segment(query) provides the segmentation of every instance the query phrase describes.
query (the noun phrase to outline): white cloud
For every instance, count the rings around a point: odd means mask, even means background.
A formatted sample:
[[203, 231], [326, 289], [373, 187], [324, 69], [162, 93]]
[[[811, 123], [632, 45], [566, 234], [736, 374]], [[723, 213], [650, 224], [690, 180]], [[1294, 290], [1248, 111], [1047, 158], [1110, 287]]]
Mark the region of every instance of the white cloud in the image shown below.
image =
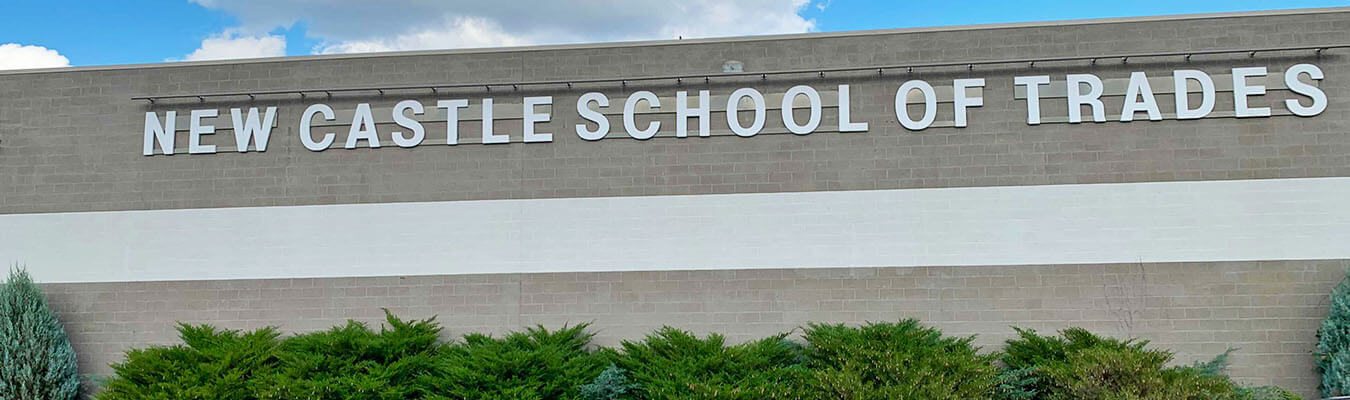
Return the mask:
[[272, 35], [252, 36], [243, 36], [227, 32], [222, 35], [205, 39], [199, 48], [186, 56], [183, 60], [190, 61], [250, 58], [275, 57], [284, 56], [286, 51], [286, 42], [284, 37]]
[[69, 60], [54, 50], [42, 46], [22, 45], [15, 43], [0, 44], [0, 70], [19, 69], [48, 68], [69, 67]]
[[501, 27], [492, 20], [475, 17], [447, 17], [445, 22], [438, 26], [420, 31], [396, 35], [392, 37], [375, 37], [367, 39], [350, 40], [332, 44], [326, 44], [316, 47], [315, 52], [320, 54], [373, 52], [416, 49], [488, 47], [495, 46], [516, 46], [531, 43], [528, 39], [511, 35], [503, 31]]
[[610, 41], [714, 37], [807, 32], [814, 28], [814, 21], [800, 17], [799, 12], [809, 4], [809, 0], [584, 0], [566, 1], [544, 0], [523, 1], [467, 0], [333, 0], [318, 6], [311, 0], [190, 0], [204, 7], [221, 10], [238, 18], [240, 25], [231, 30], [258, 37], [303, 21], [308, 36], [320, 40], [313, 52], [331, 53], [483, 47]]

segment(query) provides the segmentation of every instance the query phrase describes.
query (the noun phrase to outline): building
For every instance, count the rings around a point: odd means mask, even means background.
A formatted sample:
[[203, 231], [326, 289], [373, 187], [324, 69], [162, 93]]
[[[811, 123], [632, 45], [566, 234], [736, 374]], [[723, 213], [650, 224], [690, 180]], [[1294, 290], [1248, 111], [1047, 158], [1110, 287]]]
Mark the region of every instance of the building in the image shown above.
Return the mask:
[[[666, 324], [743, 339], [790, 330], [807, 322], [860, 322], [913, 317], [995, 349], [1018, 326], [1049, 330], [1078, 325], [1112, 335], [1146, 337], [1189, 363], [1236, 346], [1234, 376], [1254, 384], [1279, 384], [1312, 395], [1317, 379], [1310, 353], [1329, 292], [1350, 266], [1350, 8], [675, 41], [353, 55], [2, 72], [0, 82], [0, 259], [25, 264], [45, 286], [67, 325], [86, 373], [101, 375], [131, 347], [175, 342], [175, 320], [244, 329], [273, 325], [290, 332], [323, 329], [350, 318], [376, 322], [383, 307], [407, 317], [439, 316], [453, 335], [593, 321], [603, 344], [636, 337]], [[1177, 82], [1189, 95], [1178, 109]]]

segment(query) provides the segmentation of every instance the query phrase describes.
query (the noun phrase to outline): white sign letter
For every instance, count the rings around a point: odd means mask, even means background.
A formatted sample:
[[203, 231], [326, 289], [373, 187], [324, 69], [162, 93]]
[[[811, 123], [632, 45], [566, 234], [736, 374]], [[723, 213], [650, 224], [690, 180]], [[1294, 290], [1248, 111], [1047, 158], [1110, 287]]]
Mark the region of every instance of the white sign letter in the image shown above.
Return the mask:
[[[1160, 110], [1148, 79], [1144, 72], [1133, 72], [1127, 87], [1127, 90], [1120, 120], [1122, 122], [1128, 122], [1133, 121], [1135, 113], [1142, 111], [1147, 112], [1150, 121], [1158, 121], [1162, 119]], [[1142, 101], [1138, 100], [1142, 95]]]
[[[1090, 74], [1068, 74], [1067, 78], [1067, 97], [1069, 112], [1069, 123], [1082, 123], [1081, 106], [1086, 105], [1091, 106], [1094, 122], [1105, 122], [1104, 106], [1100, 98], [1103, 92], [1103, 83], [1097, 76]], [[1087, 93], [1083, 93], [1082, 84], [1087, 84], [1089, 89]]]
[[453, 100], [441, 100], [437, 102], [437, 107], [446, 110], [447, 126], [447, 145], [457, 145], [458, 141], [459, 109], [468, 107], [468, 101], [464, 99], [455, 99]]
[[332, 145], [335, 139], [335, 133], [331, 132], [324, 133], [322, 141], [316, 142], [313, 139], [311, 129], [313, 117], [317, 114], [322, 114], [325, 121], [333, 121], [335, 118], [332, 108], [324, 104], [315, 104], [308, 107], [303, 114], [300, 123], [300, 138], [303, 144], [308, 150], [315, 151], [324, 151]]
[[1024, 76], [1014, 77], [1015, 86], [1026, 86], [1025, 92], [1027, 105], [1027, 121], [1028, 125], [1039, 125], [1041, 121], [1039, 90], [1039, 86], [1050, 84], [1050, 76]]
[[504, 134], [498, 135], [494, 134], [493, 119], [493, 106], [494, 100], [491, 98], [486, 98], [482, 100], [482, 144], [503, 144], [511, 142], [508, 134]]
[[363, 139], [367, 140], [368, 144], [368, 148], [378, 148], [381, 146], [377, 136], [376, 127], [369, 103], [359, 103], [355, 111], [353, 120], [350, 126], [348, 137], [344, 147], [347, 149], [352, 149], [356, 148], [357, 141]]
[[408, 110], [412, 111], [414, 115], [424, 115], [424, 107], [419, 101], [413, 100], [403, 100], [396, 104], [392, 112], [392, 116], [394, 120], [398, 125], [411, 131], [411, 137], [404, 136], [404, 132], [395, 131], [391, 133], [392, 139], [397, 146], [405, 148], [409, 148], [417, 146], [421, 144], [425, 138], [425, 129], [421, 122], [409, 117], [405, 114]]
[[1324, 78], [1322, 70], [1313, 64], [1296, 64], [1285, 71], [1285, 85], [1293, 92], [1306, 96], [1312, 100], [1312, 105], [1304, 106], [1296, 99], [1285, 99], [1286, 107], [1295, 115], [1306, 117], [1319, 115], [1326, 110], [1328, 103], [1326, 94], [1319, 88], [1310, 84], [1302, 82], [1297, 78], [1301, 74], [1307, 74], [1311, 80], [1320, 80]]
[[259, 115], [257, 107], [251, 107], [245, 118], [241, 109], [237, 108], [231, 109], [232, 122], [238, 151], [242, 153], [247, 152], [250, 140], [252, 140], [257, 151], [265, 153], [270, 137], [270, 132], [274, 124], [277, 107], [267, 107], [261, 122], [259, 120]]
[[[751, 137], [757, 135], [762, 129], [765, 123], [766, 115], [766, 103], [762, 94], [758, 91], [752, 88], [740, 88], [733, 92], [728, 99], [726, 115], [729, 127], [737, 136], [746, 137]], [[754, 114], [754, 118], [750, 127], [745, 127], [740, 124], [739, 117], [739, 106], [742, 98], [749, 98], [752, 103]]]
[[710, 92], [702, 89], [699, 93], [699, 107], [690, 109], [687, 103], [687, 91], [678, 91], [676, 94], [676, 137], [683, 138], [687, 137], [687, 119], [690, 117], [697, 117], [699, 122], [699, 137], [710, 137]]
[[[822, 116], [822, 102], [819, 94], [814, 88], [804, 85], [799, 85], [791, 88], [786, 92], [782, 100], [781, 109], [781, 113], [784, 123], [789, 131], [795, 134], [804, 135], [814, 132], [819, 126]], [[796, 98], [803, 95], [807, 98], [810, 111], [808, 118], [808, 122], [804, 125], [799, 125], [795, 119], [793, 108]]]
[[[1201, 119], [1211, 113], [1214, 108], [1216, 99], [1216, 91], [1212, 78], [1204, 72], [1196, 70], [1176, 70], [1174, 74], [1174, 92], [1177, 120]], [[1189, 87], [1188, 80], [1194, 80], [1199, 84], [1201, 92], [1201, 105], [1195, 109], [1189, 109]]]
[[[900, 123], [907, 129], [916, 131], [925, 129], [931, 125], [935, 119], [937, 108], [936, 95], [932, 86], [925, 81], [919, 80], [911, 80], [902, 84], [896, 94], [894, 99], [896, 116]], [[913, 90], [918, 90], [923, 98], [924, 104], [923, 117], [917, 121], [911, 119], [907, 108], [909, 95]]]
[[541, 122], [549, 122], [551, 118], [551, 113], [536, 113], [535, 107], [542, 105], [549, 105], [551, 109], [552, 100], [552, 96], [541, 96], [539, 97], [528, 97], [524, 98], [523, 109], [523, 129], [524, 142], [529, 143], [552, 142], [553, 138], [552, 134], [547, 132], [536, 133], [535, 128], [535, 124]]
[[1267, 75], [1267, 71], [1266, 67], [1249, 67], [1245, 68], [1232, 68], [1233, 90], [1234, 96], [1235, 116], [1239, 118], [1256, 117], [1269, 117], [1271, 113], [1270, 107], [1249, 107], [1248, 101], [1250, 96], [1263, 95], [1266, 93], [1266, 88], [1263, 84], [1253, 85], [1248, 85], [1247, 80], [1248, 77], [1263, 77]]
[[659, 129], [660, 125], [660, 121], [652, 121], [645, 130], [640, 130], [636, 127], [635, 116], [635, 107], [639, 101], [646, 101], [651, 109], [659, 109], [660, 103], [656, 95], [649, 91], [639, 91], [630, 95], [626, 101], [623, 112], [624, 127], [628, 134], [635, 139], [644, 140], [649, 139], [655, 136]]
[[852, 122], [851, 117], [851, 112], [850, 89], [849, 85], [839, 85], [838, 92], [839, 130], [839, 132], [860, 132], [869, 130], [869, 124], [866, 122]]
[[[981, 78], [973, 79], [957, 79], [953, 81], [954, 106], [955, 108], [954, 127], [967, 127], [967, 109], [970, 107], [982, 107], [984, 103], [982, 95], [985, 80]], [[979, 88], [980, 95], [974, 97], [967, 97], [967, 88]]]
[[163, 127], [156, 113], [152, 112], [146, 112], [145, 119], [144, 138], [143, 155], [149, 156], [153, 154], [154, 145], [157, 141], [164, 155], [173, 155], [174, 151], [176, 116], [176, 111], [167, 111]]
[[202, 118], [214, 118], [218, 116], [218, 110], [214, 109], [208, 109], [204, 110], [192, 110], [190, 114], [189, 145], [189, 153], [193, 154], [216, 153], [216, 145], [205, 145], [201, 144], [201, 135], [211, 135], [215, 133], [215, 125], [210, 125], [202, 124]]
[[609, 133], [610, 125], [608, 118], [601, 113], [589, 107], [589, 103], [593, 102], [597, 103], [598, 107], [609, 107], [609, 98], [602, 93], [596, 92], [589, 92], [584, 94], [578, 99], [577, 106], [578, 114], [583, 118], [597, 124], [597, 129], [593, 131], [588, 130], [586, 124], [577, 124], [576, 129], [577, 135], [581, 138], [588, 141], [594, 141], [603, 139]]

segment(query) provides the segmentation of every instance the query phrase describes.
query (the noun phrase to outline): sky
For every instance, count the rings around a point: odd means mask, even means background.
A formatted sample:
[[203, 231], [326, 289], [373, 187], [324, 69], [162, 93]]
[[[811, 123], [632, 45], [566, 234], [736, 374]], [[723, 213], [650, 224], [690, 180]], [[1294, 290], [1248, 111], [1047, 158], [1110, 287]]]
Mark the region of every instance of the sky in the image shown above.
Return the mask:
[[952, 1], [863, 0], [327, 0], [0, 0], [0, 69], [41, 68], [371, 52], [712, 37], [958, 25], [1280, 9], [1350, 6], [1350, 0], [1145, 0], [1123, 1], [1073, 0], [982, 0]]

